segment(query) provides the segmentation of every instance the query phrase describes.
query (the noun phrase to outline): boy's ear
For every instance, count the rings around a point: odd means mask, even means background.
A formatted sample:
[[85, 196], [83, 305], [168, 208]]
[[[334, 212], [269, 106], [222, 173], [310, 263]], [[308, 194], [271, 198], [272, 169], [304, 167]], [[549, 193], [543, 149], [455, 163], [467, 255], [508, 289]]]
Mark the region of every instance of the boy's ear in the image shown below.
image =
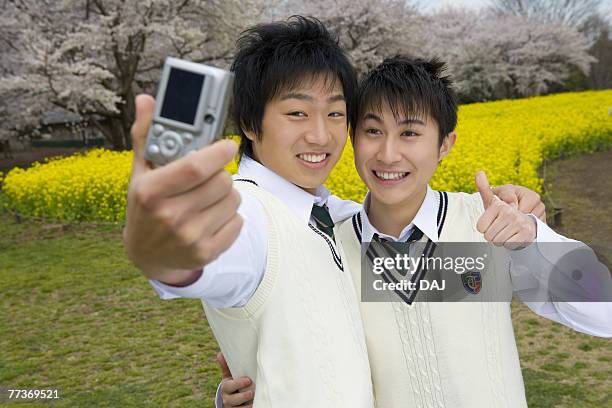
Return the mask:
[[446, 137], [444, 138], [439, 150], [439, 160], [437, 161], [441, 162], [450, 152], [455, 143], [457, 136], [456, 132], [454, 131], [446, 135]]
[[242, 128], [243, 132], [246, 136], [247, 138], [253, 142], [256, 142], [256, 136], [255, 132], [251, 131], [252, 130], [247, 130], [244, 128]]

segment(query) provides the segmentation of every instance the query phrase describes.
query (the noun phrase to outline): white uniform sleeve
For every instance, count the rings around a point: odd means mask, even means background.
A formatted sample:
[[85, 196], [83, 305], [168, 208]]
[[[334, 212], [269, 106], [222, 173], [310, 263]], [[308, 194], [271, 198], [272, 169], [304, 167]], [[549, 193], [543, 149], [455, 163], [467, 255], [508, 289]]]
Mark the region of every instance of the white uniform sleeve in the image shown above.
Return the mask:
[[220, 383], [217, 388], [217, 389], [215, 397], [215, 408], [224, 408], [224, 404], [222, 398], [221, 387], [221, 383]]
[[[597, 258], [594, 252], [582, 242], [570, 239], [558, 234], [532, 214], [537, 224], [537, 235], [536, 242], [522, 250], [510, 251], [511, 265], [510, 271], [515, 293], [532, 311], [541, 316], [560, 323], [580, 332], [601, 337], [612, 337], [612, 302], [551, 301], [551, 293], [558, 293], [559, 288], [551, 288], [551, 282], [560, 282], [570, 288], [571, 294], [562, 290], [564, 300], [579, 300], [581, 291], [592, 292], [594, 288], [602, 294], [597, 298], [609, 300], [612, 283], [609, 270]], [[585, 285], [576, 280], [571, 273], [588, 271], [589, 275]], [[563, 258], [562, 265], [575, 265], [576, 270], [559, 269], [559, 263]], [[555, 279], [551, 280], [551, 273], [562, 274]]]
[[266, 217], [261, 203], [246, 192], [241, 192], [241, 204], [238, 210], [244, 221], [242, 228], [236, 241], [214, 261], [204, 267], [200, 278], [190, 285], [183, 287], [177, 287], [165, 284], [156, 280], [148, 280], [162, 299], [187, 298], [197, 298], [216, 308], [237, 307], [244, 306], [252, 296], [263, 278], [267, 257], [267, 226]]
[[329, 196], [326, 203], [330, 213], [332, 220], [335, 224], [346, 219], [351, 217], [362, 209], [362, 205], [350, 200], [344, 200], [332, 195], [333, 196]]

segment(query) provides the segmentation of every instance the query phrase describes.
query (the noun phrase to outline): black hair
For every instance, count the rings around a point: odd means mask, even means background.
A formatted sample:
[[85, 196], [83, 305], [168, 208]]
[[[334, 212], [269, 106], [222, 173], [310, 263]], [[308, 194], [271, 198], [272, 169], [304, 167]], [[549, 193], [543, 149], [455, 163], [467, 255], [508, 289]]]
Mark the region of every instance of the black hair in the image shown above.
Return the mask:
[[262, 121], [265, 105], [281, 92], [292, 89], [323, 74], [326, 86], [332, 89], [338, 79], [341, 83], [347, 107], [347, 121], [355, 108], [357, 81], [356, 73], [346, 54], [339, 45], [337, 37], [330, 33], [320, 21], [311, 17], [293, 16], [286, 20], [257, 25], [243, 32], [237, 42], [237, 51], [231, 69], [235, 73], [233, 96], [233, 115], [241, 137], [239, 154], [253, 157], [252, 142], [244, 135], [244, 130], [252, 131], [260, 141], [262, 134]]
[[428, 116], [437, 122], [439, 129], [439, 145], [441, 145], [445, 137], [454, 130], [457, 124], [457, 97], [452, 87], [452, 81], [449, 76], [441, 76], [446, 69], [446, 64], [436, 58], [427, 60], [399, 55], [386, 59], [378, 66], [367, 73], [360, 81], [357, 94], [357, 114], [351, 119], [352, 128], [356, 130], [357, 122], [365, 115], [367, 110], [381, 111], [384, 103], [389, 105], [396, 120], [401, 114], [421, 118]]

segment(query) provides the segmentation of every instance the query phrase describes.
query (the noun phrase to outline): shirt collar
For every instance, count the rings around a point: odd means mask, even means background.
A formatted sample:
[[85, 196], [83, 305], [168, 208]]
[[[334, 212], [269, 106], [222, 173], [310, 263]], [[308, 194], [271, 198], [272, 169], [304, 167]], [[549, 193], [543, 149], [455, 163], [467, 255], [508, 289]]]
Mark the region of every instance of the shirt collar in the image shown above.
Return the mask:
[[309, 193], [285, 179], [255, 160], [243, 154], [241, 159], [237, 174], [234, 178], [243, 178], [255, 181], [258, 185], [272, 194], [296, 213], [298, 217], [306, 223], [309, 222], [313, 204], [324, 205], [330, 196], [329, 190], [322, 185], [317, 188], [314, 195]]
[[367, 215], [367, 211], [370, 201], [370, 193], [368, 192], [364, 201], [363, 207], [360, 212], [362, 223], [362, 242], [370, 242], [375, 233], [384, 238], [394, 241], [406, 241], [411, 233], [415, 225], [430, 239], [434, 242], [438, 242], [437, 217], [437, 213], [439, 204], [434, 190], [427, 186], [427, 190], [425, 198], [412, 222], [403, 228], [399, 237], [394, 237], [380, 232], [371, 224]]

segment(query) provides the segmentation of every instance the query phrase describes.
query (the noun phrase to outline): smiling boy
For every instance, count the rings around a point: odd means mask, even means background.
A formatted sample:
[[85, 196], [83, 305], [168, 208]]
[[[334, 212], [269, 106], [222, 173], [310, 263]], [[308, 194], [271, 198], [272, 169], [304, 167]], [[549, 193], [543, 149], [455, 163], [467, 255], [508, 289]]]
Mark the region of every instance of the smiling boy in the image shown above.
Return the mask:
[[[368, 74], [360, 84], [356, 132], [354, 140], [356, 169], [369, 190], [361, 212], [338, 227], [338, 235], [346, 249], [351, 265], [355, 286], [361, 289], [362, 274], [360, 266], [362, 242], [378, 241], [405, 242], [417, 232], [418, 241], [434, 245], [440, 242], [481, 242], [485, 240], [475, 226], [484, 211], [480, 196], [433, 191], [428, 185], [439, 163], [449, 154], [456, 139], [455, 129], [457, 104], [448, 78], [442, 77], [443, 63], [396, 57], [387, 60]], [[526, 406], [518, 356], [514, 339], [508, 303], [461, 302], [455, 303], [416, 302], [409, 304], [398, 297], [394, 302], [361, 302], [360, 307], [365, 330], [377, 404], [381, 407], [517, 407]], [[502, 224], [485, 226], [509, 231], [499, 236], [495, 232], [490, 238], [502, 243], [513, 239], [527, 243], [535, 238], [535, 221], [506, 205], [513, 218], [497, 215], [491, 218]], [[490, 264], [486, 275], [479, 276], [481, 286], [473, 289], [472, 297], [481, 297], [493, 287], [512, 288], [504, 261]], [[461, 279], [456, 276], [443, 276], [444, 280]], [[414, 293], [406, 291], [402, 294], [409, 297]]]
[[[353, 111], [357, 81], [354, 69], [336, 40], [318, 20], [298, 16], [287, 21], [258, 25], [244, 32], [238, 41], [232, 69], [234, 73], [233, 114], [241, 133], [241, 162], [233, 183], [241, 199], [239, 213], [244, 223], [237, 237], [227, 248], [192, 270], [182, 269], [188, 262], [166, 262], [179, 248], [186, 258], [203, 259], [211, 258], [197, 253], [202, 244], [198, 238], [220, 229], [223, 242], [230, 234], [224, 231], [225, 221], [234, 222], [230, 214], [235, 202], [213, 204], [219, 190], [226, 190], [224, 170], [195, 189], [192, 180], [199, 177], [205, 164], [191, 157], [220, 149], [220, 142], [138, 178], [133, 175], [128, 196], [128, 226], [125, 238], [127, 250], [163, 300], [184, 297], [201, 299], [209, 324], [234, 373], [251, 376], [257, 383], [256, 407], [292, 406], [297, 399], [303, 407], [373, 407], [373, 400], [370, 373], [364, 336], [352, 281], [345, 268], [342, 247], [335, 242], [330, 226], [354, 213], [360, 206], [331, 196], [322, 185], [340, 156], [347, 139], [348, 113]], [[133, 128], [135, 157], [139, 159], [152, 108], [150, 98], [139, 97], [137, 104], [138, 116]], [[168, 184], [186, 191], [161, 202], [151, 203], [149, 190], [160, 190]], [[150, 239], [152, 230], [159, 239]]]
[[[428, 185], [439, 163], [449, 154], [456, 139], [457, 103], [448, 77], [442, 76], [444, 64], [436, 60], [424, 60], [398, 56], [386, 60], [363, 79], [358, 92], [358, 111], [354, 143], [356, 169], [370, 190], [361, 212], [338, 227], [338, 235], [346, 251], [356, 288], [363, 288], [359, 281], [370, 271], [361, 269], [356, 261], [361, 256], [361, 243], [376, 240], [404, 242], [418, 231], [422, 242], [492, 242], [512, 248], [521, 247], [535, 241], [564, 241], [541, 221], [521, 213], [497, 199], [489, 190], [484, 174], [479, 174], [477, 180], [480, 196], [433, 191]], [[521, 251], [494, 252], [484, 274], [478, 274], [478, 285], [465, 287], [465, 303], [414, 302], [411, 306], [405, 302], [360, 302], [361, 313], [365, 329], [377, 403], [379, 407], [516, 407], [527, 406], [510, 313], [509, 295], [513, 289], [520, 295], [526, 276], [520, 274], [521, 266], [527, 275], [538, 273], [540, 254]], [[573, 303], [571, 309], [551, 302], [525, 302], [538, 314], [588, 334], [610, 337], [609, 303]], [[442, 278], [461, 287], [462, 276], [452, 272]]]
[[[252, 376], [257, 383], [256, 407], [289, 406], [297, 400], [304, 406], [331, 407], [371, 407], [373, 403], [369, 366], [355, 294], [350, 277], [344, 269], [342, 249], [312, 217], [342, 219], [347, 205], [335, 205], [322, 185], [340, 156], [346, 141], [348, 112], [352, 107], [356, 85], [355, 73], [344, 53], [323, 26], [316, 20], [296, 18], [288, 22], [260, 25], [245, 32], [240, 39], [232, 68], [235, 74], [234, 116], [242, 131], [240, 168], [234, 182], [243, 199], [241, 212], [245, 223], [237, 241], [213, 263], [206, 265], [200, 279], [188, 287], [178, 290], [178, 294], [201, 299], [211, 328], [232, 369], [241, 374]], [[153, 282], [160, 291], [177, 294], [177, 290], [157, 282]], [[286, 380], [287, 373], [291, 373], [291, 381]]]

